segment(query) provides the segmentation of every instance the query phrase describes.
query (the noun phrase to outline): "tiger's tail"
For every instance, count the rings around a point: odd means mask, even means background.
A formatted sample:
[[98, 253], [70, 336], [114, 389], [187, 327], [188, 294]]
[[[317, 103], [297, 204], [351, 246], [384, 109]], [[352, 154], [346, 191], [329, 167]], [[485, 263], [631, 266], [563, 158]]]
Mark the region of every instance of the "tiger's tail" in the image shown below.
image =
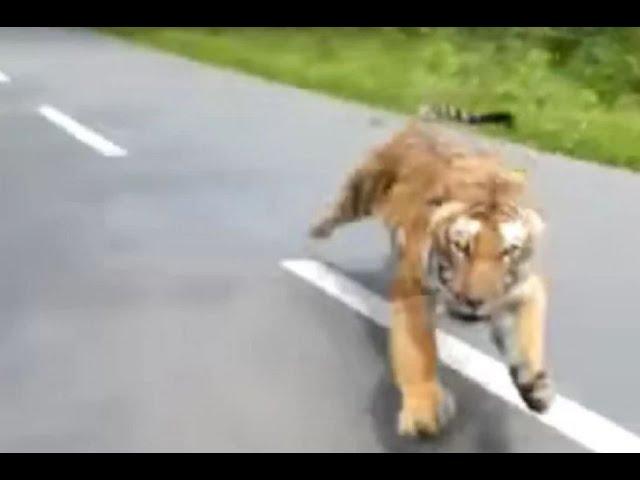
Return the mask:
[[419, 118], [423, 121], [450, 121], [472, 125], [483, 124], [501, 124], [511, 129], [515, 124], [514, 116], [509, 112], [489, 112], [480, 114], [467, 112], [457, 107], [449, 105], [424, 105], [419, 110]]

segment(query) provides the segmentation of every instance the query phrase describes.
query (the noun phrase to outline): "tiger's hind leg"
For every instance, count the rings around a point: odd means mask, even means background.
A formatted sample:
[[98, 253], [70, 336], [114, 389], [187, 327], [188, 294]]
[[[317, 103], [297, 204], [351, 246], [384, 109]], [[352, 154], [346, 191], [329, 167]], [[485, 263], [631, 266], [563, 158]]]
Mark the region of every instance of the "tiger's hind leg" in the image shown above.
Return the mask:
[[310, 237], [317, 239], [325, 239], [330, 237], [335, 229], [340, 225], [348, 221], [341, 217], [334, 206], [328, 213], [324, 215], [312, 225], [310, 232]]
[[348, 223], [356, 222], [372, 215], [375, 205], [380, 202], [389, 189], [393, 181], [392, 175], [380, 168], [360, 168], [350, 175], [337, 200], [330, 206], [329, 210], [314, 223], [310, 230], [310, 237], [318, 239], [325, 239], [330, 237], [336, 228]]
[[356, 172], [348, 181], [346, 186], [342, 190], [337, 200], [330, 206], [328, 211], [317, 220], [313, 225], [310, 232], [311, 237], [318, 239], [325, 239], [330, 237], [336, 228], [342, 225], [356, 221], [366, 216], [370, 213], [370, 208], [365, 204], [364, 191], [367, 182], [365, 178]]

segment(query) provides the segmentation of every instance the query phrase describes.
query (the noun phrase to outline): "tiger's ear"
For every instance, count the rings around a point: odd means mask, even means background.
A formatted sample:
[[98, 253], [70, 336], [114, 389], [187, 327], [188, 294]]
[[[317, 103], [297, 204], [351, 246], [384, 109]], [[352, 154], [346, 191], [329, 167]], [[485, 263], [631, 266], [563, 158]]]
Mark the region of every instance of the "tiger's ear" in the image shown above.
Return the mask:
[[526, 223], [535, 238], [538, 238], [544, 231], [546, 227], [545, 223], [541, 216], [539, 212], [531, 208], [527, 208], [523, 210], [523, 216]]

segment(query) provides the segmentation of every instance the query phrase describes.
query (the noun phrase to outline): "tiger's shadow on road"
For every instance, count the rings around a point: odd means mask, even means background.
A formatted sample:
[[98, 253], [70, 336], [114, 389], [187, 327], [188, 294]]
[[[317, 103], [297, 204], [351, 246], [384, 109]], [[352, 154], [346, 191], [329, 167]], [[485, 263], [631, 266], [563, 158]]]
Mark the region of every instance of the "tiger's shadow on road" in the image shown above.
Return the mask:
[[[510, 437], [506, 410], [502, 402], [449, 368], [441, 366], [440, 373], [442, 381], [456, 397], [457, 414], [448, 427], [436, 438], [409, 439], [397, 435], [397, 413], [400, 407], [400, 397], [393, 383], [389, 367], [388, 344], [388, 331], [360, 315], [365, 332], [373, 349], [385, 367], [372, 392], [369, 410], [378, 440], [385, 451], [398, 453], [459, 452], [510, 452], [512, 443]], [[392, 269], [392, 262], [386, 261], [378, 270], [358, 271], [348, 271], [334, 265], [331, 266], [380, 296], [388, 298], [387, 291]]]

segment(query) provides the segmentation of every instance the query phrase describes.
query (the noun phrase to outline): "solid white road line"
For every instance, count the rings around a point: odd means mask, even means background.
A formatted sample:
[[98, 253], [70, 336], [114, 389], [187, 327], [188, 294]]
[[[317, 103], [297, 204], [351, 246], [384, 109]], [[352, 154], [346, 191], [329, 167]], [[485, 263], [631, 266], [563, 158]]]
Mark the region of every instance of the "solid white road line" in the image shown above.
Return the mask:
[[48, 120], [68, 133], [79, 141], [88, 145], [100, 153], [108, 157], [122, 157], [127, 155], [127, 151], [109, 141], [97, 133], [82, 125], [67, 115], [48, 105], [43, 105], [37, 111]]
[[[607, 453], [626, 452], [640, 453], [640, 438], [600, 415], [561, 395], [557, 395], [549, 411], [541, 416], [529, 411], [518, 395], [508, 376], [506, 367], [501, 363], [464, 342], [440, 330], [436, 331], [440, 360], [445, 364], [527, 414], [552, 427], [574, 441], [595, 452]], [[305, 280], [336, 299], [385, 328], [389, 328], [390, 310], [389, 302], [324, 264], [310, 259], [293, 259], [281, 261], [281, 267]]]
[[1, 71], [0, 72], [0, 83], [8, 83], [10, 82], [10, 78], [5, 74]]

